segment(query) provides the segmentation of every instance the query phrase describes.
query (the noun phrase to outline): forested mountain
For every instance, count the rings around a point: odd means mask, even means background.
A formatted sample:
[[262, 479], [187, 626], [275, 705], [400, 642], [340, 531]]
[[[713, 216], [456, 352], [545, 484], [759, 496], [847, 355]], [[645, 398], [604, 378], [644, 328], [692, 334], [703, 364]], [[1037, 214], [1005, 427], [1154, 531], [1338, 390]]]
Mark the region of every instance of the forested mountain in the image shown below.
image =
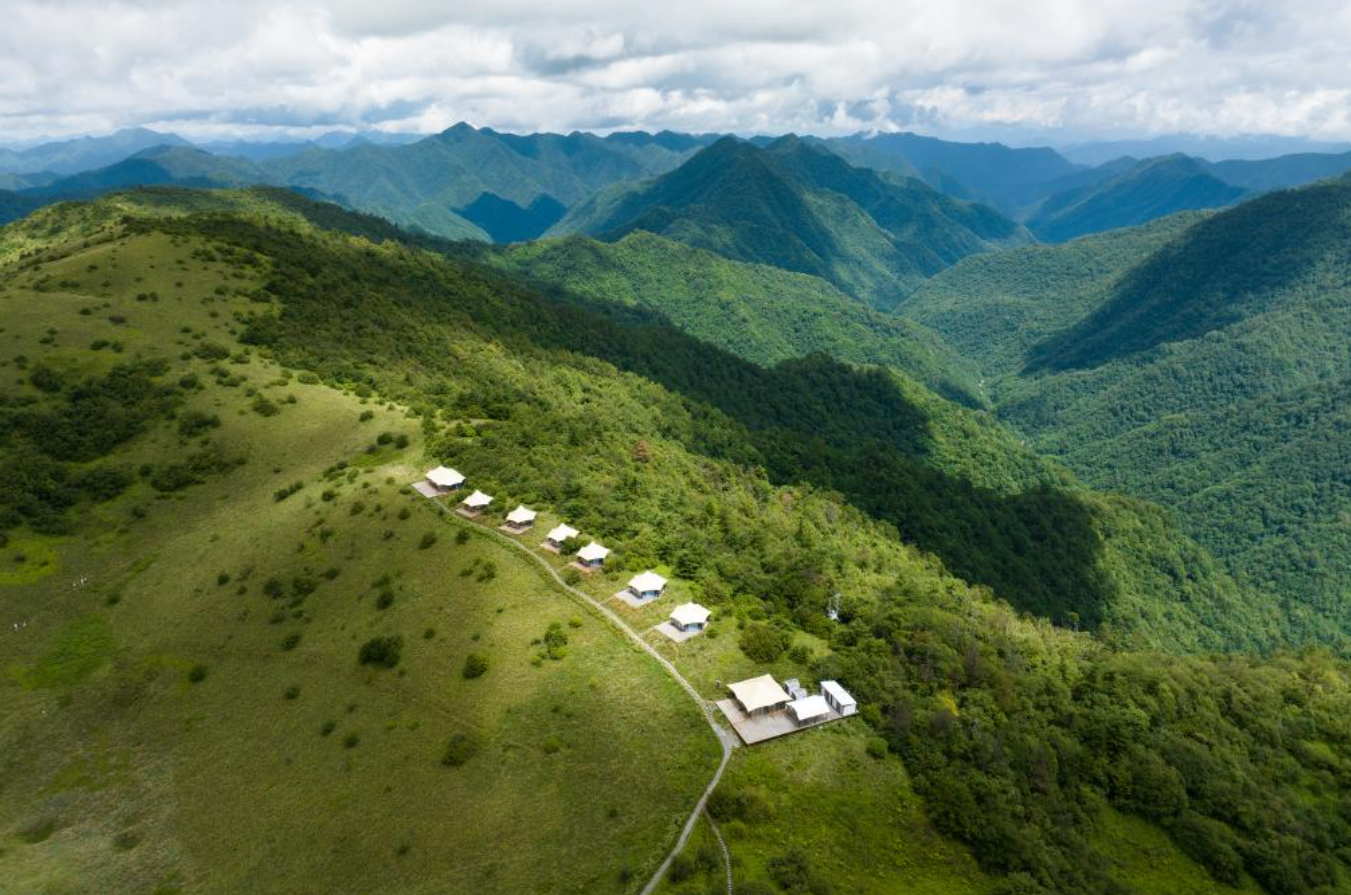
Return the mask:
[[166, 134], [139, 127], [124, 129], [103, 137], [85, 137], [45, 143], [17, 150], [0, 148], [0, 172], [19, 173], [48, 172], [59, 175], [68, 175], [106, 166], [121, 161], [138, 152], [158, 146], [189, 146], [189, 142], [173, 134]]
[[255, 185], [265, 181], [266, 174], [244, 160], [219, 157], [199, 149], [179, 146], [154, 146], [108, 166], [65, 177], [26, 191], [27, 196], [44, 200], [57, 200], [92, 197], [113, 190], [136, 186], [157, 186], [170, 185], [205, 188]]
[[1301, 153], [1260, 160], [1227, 160], [1208, 164], [1208, 170], [1218, 178], [1230, 184], [1255, 192], [1260, 192], [1303, 185], [1318, 180], [1343, 174], [1351, 170], [1351, 152], [1335, 153]]
[[576, 205], [551, 232], [557, 234], [584, 233], [612, 241], [636, 230], [648, 231], [738, 260], [767, 264], [825, 279], [850, 295], [878, 307], [890, 307], [921, 280], [966, 255], [1028, 240], [1024, 230], [990, 209], [954, 200], [913, 179], [900, 179], [850, 165], [827, 149], [789, 136], [761, 148], [734, 138], [722, 139], [670, 173], [649, 181], [612, 187]]
[[687, 333], [763, 366], [818, 353], [850, 362], [895, 367], [946, 397], [970, 405], [979, 405], [976, 369], [928, 329], [896, 316], [873, 311], [821, 279], [766, 265], [739, 262], [643, 231], [635, 231], [610, 244], [576, 236], [540, 241], [504, 250], [487, 250], [484, 259], [521, 274], [543, 288], [559, 290], [561, 297], [580, 296], [595, 304], [611, 302], [657, 311]]
[[915, 293], [904, 312], [932, 327], [994, 375], [988, 394], [1005, 420], [1028, 436], [1035, 447], [1063, 459], [1091, 483], [1162, 502], [1243, 581], [1285, 599], [1299, 639], [1338, 641], [1351, 631], [1351, 553], [1344, 521], [1351, 512], [1351, 490], [1344, 476], [1351, 350], [1351, 182], [1339, 180], [1259, 197], [1220, 213], [1160, 221], [1146, 228], [964, 262]]
[[1143, 223], [1180, 211], [1210, 208], [1230, 204], [1243, 196], [1245, 191], [1222, 181], [1211, 174], [1203, 163], [1181, 155], [1146, 160], [1114, 175], [1051, 195], [1040, 203], [1026, 224], [1038, 238], [1050, 242], [1061, 242], [1086, 234]]
[[1024, 193], [1028, 187], [1074, 174], [1079, 167], [1048, 147], [1012, 148], [999, 143], [961, 143], [908, 133], [897, 133], [829, 139], [827, 144], [857, 165], [918, 177], [948, 194], [987, 203], [1011, 215], [1024, 204]]
[[[609, 622], [550, 588], [487, 525], [447, 522], [401, 485], [435, 462], [453, 464], [506, 507], [522, 500], [616, 548], [607, 569], [575, 585], [605, 600], [634, 569], [663, 568], [676, 591], [713, 607], [719, 635], [663, 652], [706, 698], [756, 671], [845, 682], [864, 704], [858, 720], [792, 738], [788, 746], [740, 750], [708, 809], [724, 826], [739, 890], [821, 879], [812, 868], [831, 867], [838, 889], [1041, 893], [1266, 892], [1303, 895], [1351, 886], [1347, 772], [1351, 765], [1351, 668], [1315, 650], [1271, 659], [1206, 654], [1282, 643], [1280, 605], [1233, 582], [1155, 506], [1087, 490], [980, 414], [948, 403], [900, 372], [851, 367], [821, 356], [762, 367], [692, 337], [644, 308], [541, 291], [469, 250], [283, 192], [146, 191], [50, 207], [0, 231], [6, 341], [23, 352], [7, 357], [0, 448], [11, 471], [2, 490], [6, 605], [24, 605], [27, 626], [5, 659], [0, 820], [18, 834], [0, 856], [6, 879], [47, 879], [77, 852], [84, 879], [149, 888], [161, 879], [272, 891], [301, 876], [328, 892], [412, 891], [404, 880], [442, 879], [448, 891], [634, 892], [655, 867], [714, 763], [700, 713], [647, 656], [616, 637]], [[704, 888], [727, 881], [692, 858], [687, 872]], [[861, 830], [839, 836], [837, 801]], [[846, 595], [838, 624], [824, 613], [835, 592]], [[619, 283], [633, 275], [621, 261], [601, 261]], [[495, 856], [449, 870], [465, 851]], [[135, 814], [110, 817], [108, 797]]]

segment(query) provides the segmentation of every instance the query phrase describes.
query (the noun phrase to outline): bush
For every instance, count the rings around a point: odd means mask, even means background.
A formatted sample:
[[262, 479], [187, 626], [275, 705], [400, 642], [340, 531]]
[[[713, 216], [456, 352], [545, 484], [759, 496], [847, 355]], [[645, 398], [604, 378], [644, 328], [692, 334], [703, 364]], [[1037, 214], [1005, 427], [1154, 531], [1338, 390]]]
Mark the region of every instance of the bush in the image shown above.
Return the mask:
[[791, 642], [791, 635], [766, 623], [757, 622], [747, 625], [740, 635], [739, 645], [743, 653], [752, 660], [762, 664], [769, 664], [778, 659], [788, 648]]
[[402, 638], [398, 636], [378, 636], [372, 638], [362, 645], [359, 651], [359, 664], [368, 665], [377, 665], [392, 668], [399, 664], [401, 656]]
[[279, 502], [296, 493], [304, 487], [304, 483], [300, 481], [296, 481], [289, 485], [276, 491], [273, 495], [274, 501]]
[[260, 393], [256, 395], [251, 405], [253, 411], [264, 417], [270, 417], [279, 413], [280, 409], [278, 405]]
[[36, 388], [46, 393], [53, 394], [59, 392], [64, 386], [64, 377], [57, 371], [45, 365], [41, 364], [33, 368], [29, 376], [29, 382]]
[[470, 652], [466, 658], [463, 669], [462, 674], [465, 679], [475, 679], [480, 677], [486, 673], [489, 667], [489, 658], [483, 653]]
[[301, 640], [302, 634], [299, 632], [293, 632], [285, 636], [280, 644], [283, 651], [291, 651], [297, 646]]
[[555, 622], [550, 624], [543, 638], [544, 648], [544, 655], [553, 660], [561, 660], [567, 653], [568, 636], [561, 623]]
[[698, 868], [694, 859], [686, 851], [682, 851], [673, 858], [668, 870], [667, 877], [672, 883], [681, 883], [693, 877]]
[[447, 766], [454, 767], [460, 767], [477, 755], [480, 749], [480, 744], [476, 736], [468, 732], [455, 732], [450, 738], [442, 758], [442, 763]]
[[174, 463], [156, 468], [150, 478], [150, 484], [158, 491], [165, 493], [175, 492], [198, 482], [199, 478], [188, 465], [180, 463]]
[[208, 669], [204, 664], [198, 663], [192, 666], [187, 675], [188, 681], [192, 683], [199, 683], [205, 680], [208, 674]]
[[437, 536], [435, 532], [429, 531], [424, 533], [419, 542], [419, 549], [427, 549], [433, 546], [437, 541]]
[[470, 540], [471, 535], [467, 530], [462, 529], [456, 533], [455, 543], [462, 546]]
[[195, 437], [210, 429], [218, 427], [222, 424], [217, 414], [209, 414], [196, 410], [187, 410], [180, 415], [178, 421], [178, 430], [181, 435], [187, 438]]

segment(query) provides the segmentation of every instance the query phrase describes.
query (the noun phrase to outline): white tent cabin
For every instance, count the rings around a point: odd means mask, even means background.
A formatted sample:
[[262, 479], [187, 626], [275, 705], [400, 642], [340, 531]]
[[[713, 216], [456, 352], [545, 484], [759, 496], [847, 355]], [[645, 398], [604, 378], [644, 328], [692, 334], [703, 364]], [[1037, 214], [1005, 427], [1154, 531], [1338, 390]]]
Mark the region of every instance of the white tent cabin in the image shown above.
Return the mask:
[[729, 688], [740, 707], [748, 715], [773, 712], [791, 701], [789, 696], [770, 674], [766, 674], [758, 677], [730, 684]]
[[811, 695], [788, 703], [788, 708], [798, 725], [810, 724], [824, 719], [831, 713], [831, 707], [824, 696], [818, 695]]
[[493, 498], [479, 490], [476, 490], [462, 501], [459, 510], [462, 514], [469, 516], [477, 516], [492, 503]]
[[530, 510], [523, 505], [519, 506], [506, 515], [505, 526], [515, 532], [524, 532], [532, 526], [537, 515], [536, 511]]
[[633, 577], [628, 584], [630, 591], [640, 600], [655, 600], [661, 596], [667, 584], [667, 580], [656, 573], [649, 570]]
[[560, 552], [564, 542], [571, 538], [575, 538], [580, 533], [576, 529], [564, 524], [560, 524], [547, 533], [546, 538], [541, 546], [554, 552]]
[[438, 492], [443, 493], [459, 489], [465, 484], [465, 476], [453, 469], [445, 466], [438, 466], [424, 474], [426, 479]]
[[611, 551], [607, 548], [594, 541], [592, 541], [577, 551], [577, 562], [586, 569], [596, 569], [601, 567]]
[[853, 696], [837, 682], [832, 680], [821, 682], [822, 695], [832, 707], [844, 717], [852, 716], [857, 713], [857, 703]]
[[679, 605], [672, 610], [669, 617], [672, 625], [681, 632], [690, 633], [698, 632], [704, 629], [711, 614], [710, 610], [696, 603], [690, 602]]

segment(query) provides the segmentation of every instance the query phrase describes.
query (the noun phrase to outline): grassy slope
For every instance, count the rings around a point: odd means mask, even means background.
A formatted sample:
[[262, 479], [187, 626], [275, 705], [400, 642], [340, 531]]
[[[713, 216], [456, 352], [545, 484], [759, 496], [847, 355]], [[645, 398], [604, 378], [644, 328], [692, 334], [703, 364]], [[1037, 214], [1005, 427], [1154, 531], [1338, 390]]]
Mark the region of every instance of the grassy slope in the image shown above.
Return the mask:
[[[95, 881], [104, 891], [419, 891], [433, 878], [447, 891], [623, 891], [619, 869], [646, 873], [662, 855], [684, 810], [711, 770], [717, 750], [697, 714], [663, 672], [511, 554], [476, 537], [460, 545], [450, 527], [418, 502], [404, 521], [402, 483], [415, 476], [417, 451], [362, 453], [380, 429], [417, 433], [400, 411], [297, 380], [274, 386], [281, 369], [257, 357], [229, 371], [247, 378], [247, 386], [209, 386], [187, 402], [224, 420], [212, 439], [250, 462], [218, 479], [161, 500], [144, 484], [91, 512], [73, 537], [17, 537], [5, 552], [3, 687], [0, 875], [26, 891], [74, 892]], [[123, 244], [82, 250], [44, 269], [81, 284], [63, 292], [7, 291], [4, 342], [70, 370], [95, 371], [111, 353], [85, 350], [92, 338], [114, 335], [132, 352], [177, 354], [183, 325], [222, 341], [244, 299], [213, 297], [214, 284], [230, 281], [158, 235]], [[285, 581], [303, 568], [340, 571], [294, 609], [259, 592], [273, 574]], [[581, 618], [566, 659], [534, 667], [532, 642], [551, 622]], [[404, 660], [396, 671], [358, 666], [357, 646], [378, 632], [405, 636]], [[163, 425], [130, 445], [120, 457], [130, 465], [183, 452], [176, 435]], [[449, 735], [458, 730], [477, 731], [483, 751], [463, 770], [439, 763]], [[248, 411], [247, 387], [298, 398], [269, 419]], [[492, 668], [482, 680], [464, 681], [459, 670], [470, 649], [488, 654]], [[373, 583], [386, 574], [393, 579], [394, 605], [379, 611]], [[341, 459], [358, 460], [350, 473], [321, 484], [322, 470]], [[307, 487], [281, 504], [271, 492], [294, 480]], [[132, 288], [159, 291], [157, 306], [134, 302]], [[195, 662], [207, 665], [207, 679], [192, 685], [184, 675]], [[85, 270], [93, 262], [114, 284], [105, 290]], [[54, 345], [37, 344], [48, 325], [60, 331]], [[418, 549], [424, 531], [440, 532], [434, 547]], [[304, 635], [294, 651], [280, 646], [292, 631]], [[10, 571], [45, 559], [45, 566], [25, 576]], [[479, 581], [487, 562], [496, 565], [496, 578]], [[596, 792], [623, 792], [623, 799], [594, 798]]]
[[[702, 691], [716, 692], [716, 681], [755, 669], [730, 636], [736, 628], [759, 619], [799, 621], [796, 639], [816, 656], [786, 655], [771, 667], [779, 674], [807, 677], [841, 674], [892, 716], [874, 719], [924, 772], [926, 805], [947, 800], [937, 781], [988, 787], [1012, 773], [991, 739], [1009, 737], [1013, 757], [1054, 742], [1073, 792], [1108, 785], [1095, 774], [1118, 774], [1116, 748], [1084, 750], [1099, 723], [1117, 745], [1126, 731], [1110, 713], [1121, 710], [1172, 735], [1179, 723], [1168, 697], [1187, 685], [1185, 719], [1198, 718], [1201, 739], [1243, 753], [1253, 747], [1228, 727], [1212, 725], [1214, 683], [1198, 684], [1208, 659], [1184, 664], [1164, 656], [1141, 657], [1142, 664], [1176, 676], [1133, 686], [1138, 672], [1121, 664], [1096, 670], [1116, 689], [1110, 694], [1086, 676], [1113, 657], [1086, 639], [1025, 618], [942, 571], [935, 559], [897, 541], [895, 528], [870, 520], [840, 497], [802, 484], [771, 485], [756, 468], [699, 454], [698, 434], [739, 437], [726, 419], [719, 431], [698, 428], [714, 411], [592, 357], [544, 349], [490, 328], [489, 321], [520, 321], [519, 313], [548, 314], [501, 284], [464, 277], [450, 286], [431, 281], [415, 254], [396, 246], [377, 249], [338, 237], [308, 236], [298, 257], [276, 256], [343, 278], [341, 287], [283, 292], [291, 323], [271, 350], [315, 359], [328, 380], [372, 385], [419, 401], [438, 456], [455, 462], [506, 504], [518, 499], [552, 508], [619, 549], [609, 571], [584, 585], [601, 597], [617, 589], [630, 569], [654, 566], [676, 578], [669, 601], [695, 595], [716, 606], [718, 635], [671, 651]], [[752, 832], [740, 852], [753, 877], [774, 842], [804, 843], [816, 866], [864, 867], [875, 857], [878, 839], [837, 837], [844, 799], [827, 814], [785, 812], [785, 821]], [[867, 884], [893, 892], [924, 872], [937, 890], [982, 884], [961, 851], [935, 840], [912, 812], [898, 821], [914, 836], [893, 841], [896, 862]], [[1029, 832], [1046, 810], [1036, 798], [985, 789], [981, 802], [966, 805], [966, 823], [1022, 822]], [[1283, 712], [1278, 738], [1298, 724], [1331, 729], [1343, 683], [1330, 667], [1307, 709]], [[875, 786], [881, 775], [855, 772], [859, 741], [840, 733], [841, 753], [820, 756], [821, 779]], [[860, 790], [854, 797], [881, 819], [891, 803], [908, 804], [905, 780], [888, 764], [889, 796]], [[821, 623], [816, 599], [835, 587], [845, 591], [852, 622], [835, 632]], [[1305, 691], [1302, 664], [1281, 680], [1256, 662], [1250, 677], [1286, 692]], [[0, 259], [11, 252], [52, 229], [39, 220], [30, 229], [6, 232]], [[791, 781], [804, 760], [787, 750], [781, 769], [754, 767], [749, 773]], [[1087, 732], [1079, 732], [1070, 687], [1094, 701]], [[404, 856], [369, 863], [387, 874], [419, 853], [415, 845]], [[344, 573], [310, 598], [310, 608], [354, 577]], [[496, 295], [489, 318], [477, 317], [478, 289]], [[378, 325], [346, 312], [346, 302], [358, 297]], [[939, 737], [950, 709], [969, 720]], [[232, 233], [236, 240], [251, 233], [204, 222], [202, 232]], [[833, 741], [835, 731], [801, 740], [803, 749]], [[333, 511], [334, 547], [342, 546], [342, 512]], [[386, 284], [371, 271], [385, 262], [398, 277]], [[1337, 769], [1341, 746], [1329, 746], [1322, 762]], [[958, 453], [970, 438], [960, 437], [934, 454]], [[93, 211], [69, 209], [72, 231]], [[351, 258], [362, 261], [361, 275], [347, 279]], [[980, 858], [998, 868], [1004, 858], [987, 850]], [[662, 344], [675, 351], [681, 337], [667, 333]], [[1251, 774], [1246, 756], [1231, 773]], [[961, 764], [963, 757], [980, 763], [979, 774]], [[204, 588], [213, 589], [215, 568], [208, 568]], [[305, 397], [276, 420], [305, 408]], [[414, 599], [401, 594], [389, 613]], [[291, 252], [288, 241], [261, 243]], [[577, 644], [560, 668], [579, 658]], [[943, 753], [952, 764], [933, 772]], [[952, 860], [952, 873], [932, 864]], [[1197, 872], [1185, 860], [1178, 874]], [[371, 739], [364, 731], [356, 755]], [[1233, 697], [1246, 706], [1247, 690]]]
[[535, 280], [596, 301], [613, 301], [655, 310], [692, 335], [755, 362], [766, 365], [819, 352], [850, 362], [897, 367], [949, 398], [975, 403], [976, 369], [927, 329], [867, 309], [822, 280], [767, 266], [737, 262], [639, 230], [614, 243], [600, 243], [578, 237], [532, 243], [487, 256], [491, 261]]

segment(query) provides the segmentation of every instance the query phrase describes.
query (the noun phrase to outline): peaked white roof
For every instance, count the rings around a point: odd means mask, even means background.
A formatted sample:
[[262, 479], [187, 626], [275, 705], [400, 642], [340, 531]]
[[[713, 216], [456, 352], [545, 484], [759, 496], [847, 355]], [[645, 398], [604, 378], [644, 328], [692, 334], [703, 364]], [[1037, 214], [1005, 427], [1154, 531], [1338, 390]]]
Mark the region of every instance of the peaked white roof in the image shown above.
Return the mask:
[[547, 534], [547, 539], [556, 543], [560, 543], [563, 541], [577, 536], [579, 532], [574, 528], [565, 524], [559, 524]]
[[479, 490], [476, 490], [461, 502], [470, 508], [479, 508], [486, 507], [492, 502], [493, 498]]
[[612, 552], [607, 548], [592, 540], [590, 543], [578, 550], [577, 556], [584, 561], [603, 560]]
[[746, 711], [750, 712], [789, 702], [790, 697], [770, 674], [766, 675], [730, 684], [729, 688]]
[[536, 511], [531, 510], [522, 505], [517, 505], [519, 506], [506, 515], [506, 521], [511, 523], [522, 524], [533, 522], [537, 515]]
[[829, 714], [831, 709], [824, 696], [818, 695], [811, 695], [789, 703], [788, 708], [799, 722], [816, 718]]
[[635, 592], [660, 591], [666, 587], [667, 580], [661, 576], [649, 570], [637, 575], [629, 581], [629, 585]]
[[682, 626], [693, 624], [702, 624], [706, 623], [711, 614], [710, 610], [696, 603], [690, 602], [675, 607], [670, 614], [670, 618], [678, 624]]
[[438, 487], [453, 487], [462, 484], [465, 480], [465, 476], [450, 467], [438, 466], [426, 473], [426, 479]]
[[856, 705], [856, 700], [850, 693], [837, 682], [832, 680], [821, 681], [821, 689], [823, 694], [828, 696], [841, 706], [852, 705]]

